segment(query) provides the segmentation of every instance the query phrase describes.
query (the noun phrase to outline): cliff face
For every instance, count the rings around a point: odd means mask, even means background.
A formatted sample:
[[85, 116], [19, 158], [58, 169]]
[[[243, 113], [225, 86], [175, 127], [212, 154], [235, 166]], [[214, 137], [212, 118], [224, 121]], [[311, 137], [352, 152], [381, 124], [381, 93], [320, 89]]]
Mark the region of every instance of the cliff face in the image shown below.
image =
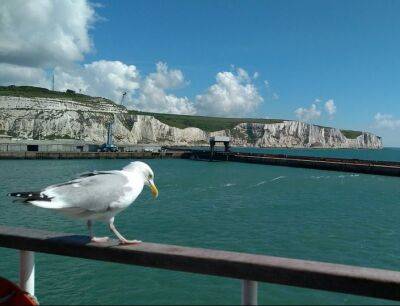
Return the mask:
[[355, 139], [347, 139], [339, 129], [322, 127], [297, 121], [286, 121], [281, 123], [271, 124], [245, 123], [240, 124], [231, 131], [230, 135], [234, 136], [234, 144], [245, 146], [251, 145], [259, 147], [285, 147], [308, 148], [314, 147], [331, 148], [382, 148], [382, 142], [380, 137], [370, 133], [363, 133]]
[[222, 135], [230, 136], [234, 146], [280, 147], [313, 147], [336, 148], [382, 148], [382, 143], [380, 138], [370, 133], [364, 133], [355, 139], [347, 139], [339, 129], [326, 128], [295, 121], [288, 121], [272, 124], [242, 123], [230, 130], [226, 130], [209, 133], [194, 127], [182, 129], [169, 126], [150, 116], [128, 114], [126, 110], [114, 104], [101, 100], [94, 103], [84, 103], [66, 100], [58, 100], [42, 98], [29, 98], [0, 96], [0, 133], [6, 134], [20, 138], [44, 139], [67, 138], [84, 140], [90, 142], [103, 143], [106, 137], [107, 129], [107, 123], [114, 119], [114, 138], [116, 142], [121, 144], [156, 143], [166, 145], [194, 145], [207, 144], [209, 136]]

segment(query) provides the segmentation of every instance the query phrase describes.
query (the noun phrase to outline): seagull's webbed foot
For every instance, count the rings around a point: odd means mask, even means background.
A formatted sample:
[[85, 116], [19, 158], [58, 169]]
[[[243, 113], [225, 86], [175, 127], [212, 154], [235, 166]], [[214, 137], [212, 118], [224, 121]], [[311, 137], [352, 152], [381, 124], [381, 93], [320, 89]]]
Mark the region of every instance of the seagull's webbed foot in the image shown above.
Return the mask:
[[91, 242], [100, 243], [104, 243], [108, 241], [109, 241], [109, 237], [91, 237]]
[[118, 238], [120, 242], [120, 245], [133, 245], [141, 243], [143, 241], [135, 240], [128, 240], [126, 239], [119, 233], [114, 224], [114, 219], [111, 219], [109, 225], [110, 229]]
[[123, 239], [121, 240], [120, 238], [120, 245], [133, 245], [142, 243], [142, 241], [138, 240], [131, 240]]

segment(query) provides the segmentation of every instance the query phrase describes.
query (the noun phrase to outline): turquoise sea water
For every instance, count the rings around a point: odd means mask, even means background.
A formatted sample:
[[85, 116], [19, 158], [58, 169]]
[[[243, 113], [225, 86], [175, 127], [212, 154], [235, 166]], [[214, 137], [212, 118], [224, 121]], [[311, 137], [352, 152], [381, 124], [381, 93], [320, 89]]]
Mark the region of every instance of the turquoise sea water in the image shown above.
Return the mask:
[[[228, 162], [204, 162], [184, 160], [147, 160], [155, 172], [160, 195], [156, 201], [152, 199], [149, 191], [145, 190], [135, 204], [116, 217], [116, 224], [120, 231], [128, 237], [151, 242], [245, 252], [396, 270], [400, 270], [400, 204], [400, 178]], [[236, 280], [93, 261], [42, 254], [36, 254], [36, 294], [42, 304], [240, 304], [240, 281]], [[76, 174], [91, 170], [117, 169], [123, 167], [129, 160], [1, 160], [0, 165], [0, 224], [82, 234], [86, 234], [86, 225], [50, 211], [16, 204], [4, 195], [11, 191], [32, 190], [73, 178]], [[341, 294], [266, 284], [261, 284], [259, 290], [259, 304], [373, 304], [390, 302]], [[18, 277], [18, 251], [0, 248], [0, 275], [16, 281]], [[349, 157], [367, 152], [374, 159], [400, 160], [400, 151], [394, 148], [378, 151], [349, 151]], [[97, 222], [95, 229], [99, 235], [109, 235], [106, 225]], [[316, 154], [335, 153], [344, 151], [311, 150]]]

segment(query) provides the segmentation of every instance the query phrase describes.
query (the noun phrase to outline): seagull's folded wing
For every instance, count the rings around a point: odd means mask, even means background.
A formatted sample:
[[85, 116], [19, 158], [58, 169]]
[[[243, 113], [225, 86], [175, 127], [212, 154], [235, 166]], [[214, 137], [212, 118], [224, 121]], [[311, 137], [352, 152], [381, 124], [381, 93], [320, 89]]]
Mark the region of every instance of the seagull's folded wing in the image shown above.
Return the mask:
[[50, 201], [32, 201], [31, 203], [37, 206], [48, 208], [79, 211], [102, 212], [109, 210], [112, 203], [119, 200], [128, 191], [126, 186], [129, 180], [124, 175], [117, 171], [111, 171], [109, 172], [104, 172], [94, 173], [90, 175], [85, 175], [77, 179], [64, 183], [47, 187], [40, 193], [52, 200]]

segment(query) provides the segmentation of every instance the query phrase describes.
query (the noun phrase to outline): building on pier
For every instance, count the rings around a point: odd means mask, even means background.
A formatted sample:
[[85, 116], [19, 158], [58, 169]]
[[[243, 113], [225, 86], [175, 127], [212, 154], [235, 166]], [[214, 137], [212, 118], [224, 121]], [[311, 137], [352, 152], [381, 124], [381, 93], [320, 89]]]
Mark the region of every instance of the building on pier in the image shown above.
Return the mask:
[[[14, 139], [10, 136], [2, 135], [0, 137], [0, 152], [58, 152], [62, 153], [67, 152], [97, 152], [101, 145], [100, 143], [88, 142], [82, 140], [66, 139], [43, 140], [23, 139]], [[117, 144], [120, 152], [161, 152], [161, 146], [154, 144]]]

